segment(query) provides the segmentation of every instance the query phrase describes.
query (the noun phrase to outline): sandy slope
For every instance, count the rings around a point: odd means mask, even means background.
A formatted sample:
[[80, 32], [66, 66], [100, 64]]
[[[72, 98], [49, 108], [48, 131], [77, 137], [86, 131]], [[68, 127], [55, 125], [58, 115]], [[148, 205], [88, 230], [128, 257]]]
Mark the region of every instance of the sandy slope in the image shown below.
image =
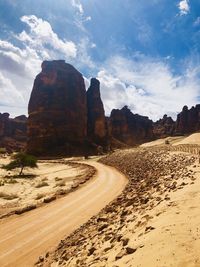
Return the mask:
[[[31, 178], [11, 178], [13, 175], [18, 174], [18, 170], [8, 172], [0, 168], [0, 184], [4, 181], [4, 185], [0, 187], [0, 216], [9, 212], [25, 206], [34, 204], [36, 205], [42, 202], [45, 197], [48, 197], [59, 193], [60, 190], [69, 190], [73, 185], [81, 180], [87, 170], [87, 166], [72, 166], [68, 164], [64, 164], [60, 161], [53, 162], [49, 160], [50, 161], [39, 161], [37, 169], [26, 169], [24, 174], [33, 174], [37, 177]], [[0, 157], [0, 165], [8, 163], [11, 159], [9, 157], [5, 158]], [[10, 173], [9, 179], [4, 177]], [[3, 198], [5, 193], [8, 197]], [[11, 181], [15, 181], [15, 183], [8, 183]]]
[[[149, 211], [148, 216], [148, 226], [154, 227], [152, 231], [145, 231], [145, 227], [141, 226], [135, 233], [131, 234], [129, 230], [135, 228], [134, 224], [128, 225], [126, 232], [127, 232], [126, 237], [130, 239], [130, 245], [138, 248], [137, 252], [132, 255], [128, 255], [115, 263], [119, 267], [165, 267], [200, 267], [200, 215], [199, 211], [200, 195], [200, 165], [196, 165], [196, 168], [192, 168], [196, 173], [194, 181], [185, 181], [188, 185], [181, 189], [175, 192], [171, 192], [169, 195], [170, 202], [164, 203]], [[109, 256], [112, 260], [112, 255]]]
[[158, 139], [154, 141], [145, 143], [139, 146], [144, 148], [147, 147], [151, 147], [165, 145], [166, 140], [169, 141], [170, 144], [176, 144], [184, 139], [184, 136], [178, 136], [174, 137], [169, 137]]
[[39, 255], [49, 250], [60, 241], [63, 237], [71, 232], [89, 219], [92, 215], [96, 214], [108, 203], [121, 193], [127, 183], [127, 179], [120, 173], [114, 169], [92, 161], [91, 162], [87, 161], [87, 163], [95, 167], [98, 171], [96, 176], [92, 181], [76, 191], [48, 205], [18, 217], [8, 219], [0, 223], [0, 266], [3, 267], [28, 267], [33, 265]]
[[171, 267], [200, 267], [200, 215], [199, 211], [200, 195], [200, 165], [196, 157], [188, 153], [172, 152], [163, 149], [153, 149], [129, 150], [118, 151], [102, 159], [102, 163], [109, 164], [118, 168], [128, 175], [130, 180], [129, 184], [120, 196], [108, 206], [97, 216], [73, 234], [60, 243], [57, 250], [51, 256], [42, 258], [45, 262], [40, 261], [37, 267], [76, 267]]
[[181, 145], [188, 144], [192, 145], [197, 144], [195, 145], [200, 145], [200, 133], [197, 133], [193, 134], [176, 143], [172, 145]]

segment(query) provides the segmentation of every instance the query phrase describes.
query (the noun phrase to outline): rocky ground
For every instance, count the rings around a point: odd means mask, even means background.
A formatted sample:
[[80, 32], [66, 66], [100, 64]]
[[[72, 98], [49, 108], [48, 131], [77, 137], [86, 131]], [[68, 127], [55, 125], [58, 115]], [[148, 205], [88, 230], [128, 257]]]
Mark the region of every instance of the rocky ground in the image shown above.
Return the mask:
[[[20, 214], [50, 202], [71, 192], [89, 180], [95, 174], [95, 170], [93, 167], [86, 164], [74, 162], [69, 160], [61, 159], [57, 160], [40, 160], [38, 163], [38, 169], [27, 169], [22, 177], [18, 176], [17, 170], [7, 172], [1, 168], [0, 171], [0, 219], [15, 214]], [[8, 163], [10, 158], [1, 156], [0, 161], [1, 166]]]
[[[145, 240], [155, 231], [154, 220], [159, 217], [163, 210], [167, 210], [175, 204], [171, 199], [172, 196], [186, 187], [194, 185], [196, 178], [197, 161], [195, 157], [190, 154], [175, 152], [170, 152], [165, 149], [158, 148], [144, 149], [139, 149], [134, 149], [118, 151], [101, 159], [102, 163], [107, 164], [116, 168], [125, 174], [128, 178], [129, 182], [122, 194], [118, 198], [103, 209], [99, 215], [92, 218], [85, 224], [65, 239], [61, 241], [56, 250], [41, 257], [36, 264], [38, 266], [77, 266], [86, 267], [93, 266], [100, 267], [109, 266], [113, 267], [122, 266], [139, 266], [146, 267], [147, 265], [142, 265], [141, 256], [139, 261], [134, 261], [134, 257], [141, 254], [149, 246], [148, 250], [151, 252], [152, 246], [151, 242], [147, 245]], [[174, 265], [168, 265], [164, 261], [162, 266], [176, 266]], [[158, 265], [148, 265], [150, 266], [161, 266], [159, 262]], [[198, 266], [196, 265], [184, 265], [187, 266]], [[155, 257], [156, 260], [160, 260]]]

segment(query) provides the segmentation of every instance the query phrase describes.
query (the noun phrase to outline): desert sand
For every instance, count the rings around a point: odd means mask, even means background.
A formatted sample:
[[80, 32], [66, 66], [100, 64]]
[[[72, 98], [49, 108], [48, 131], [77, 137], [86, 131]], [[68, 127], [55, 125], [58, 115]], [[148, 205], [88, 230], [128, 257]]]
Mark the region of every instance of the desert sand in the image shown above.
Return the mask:
[[7, 219], [0, 222], [0, 234], [1, 238], [0, 243], [0, 267], [27, 267], [32, 266], [41, 252], [45, 253], [55, 245], [63, 238], [100, 211], [103, 207], [121, 193], [127, 183], [127, 179], [122, 174], [110, 167], [104, 166], [102, 164], [94, 162], [87, 163], [89, 164], [97, 169], [97, 174], [93, 179], [78, 190], [50, 204], [24, 214], [18, 217], [7, 218]]
[[[101, 164], [90, 160], [85, 162], [98, 170], [97, 176], [76, 191], [47, 205], [19, 216], [12, 216], [1, 221], [0, 233], [2, 238], [0, 249], [3, 253], [0, 257], [1, 266], [32, 266], [34, 262], [37, 267], [87, 267], [91, 266], [98, 267], [200, 267], [200, 256], [199, 252], [200, 242], [200, 217], [199, 213], [200, 193], [200, 165], [198, 155], [184, 152], [171, 150], [161, 142], [161, 145], [142, 147], [117, 151], [100, 159]], [[195, 146], [194, 140], [198, 140], [198, 135], [185, 138], [188, 146]], [[171, 139], [171, 144], [179, 139]], [[15, 236], [18, 229], [19, 234]], [[177, 148], [185, 147], [181, 145]]]
[[176, 267], [200, 267], [200, 261], [199, 249], [200, 245], [199, 232], [200, 217], [199, 213], [200, 191], [200, 166], [196, 157], [188, 153], [176, 152], [170, 152], [166, 150], [152, 149], [139, 149], [119, 151], [103, 159], [101, 162], [114, 166], [122, 171], [129, 179], [129, 183], [121, 195], [115, 201], [111, 203], [96, 216], [60, 243], [56, 250], [46, 257], [41, 257], [36, 266], [71, 266], [119, 267], [123, 266], [130, 267], [167, 267], [171, 266]]
[[184, 136], [178, 136], [174, 137], [169, 137], [158, 139], [154, 141], [145, 143], [139, 146], [144, 148], [147, 147], [151, 147], [165, 145], [167, 140], [170, 144], [176, 144], [185, 138]]
[[189, 137], [184, 138], [180, 141], [173, 144], [174, 146], [177, 145], [188, 145], [186, 144], [193, 145], [200, 145], [200, 133], [196, 133], [194, 134], [187, 136]]
[[[18, 174], [18, 170], [10, 171], [9, 172], [0, 168], [0, 217], [11, 214], [15, 211], [21, 208], [30, 206], [34, 207], [40, 205], [49, 199], [58, 196], [64, 195], [81, 182], [82, 184], [92, 171], [87, 165], [77, 164], [68, 160], [50, 160], [46, 161], [41, 159], [38, 163], [38, 168], [34, 169], [25, 169], [23, 178], [14, 178]], [[10, 161], [10, 157], [0, 157], [0, 165], [6, 164]]]

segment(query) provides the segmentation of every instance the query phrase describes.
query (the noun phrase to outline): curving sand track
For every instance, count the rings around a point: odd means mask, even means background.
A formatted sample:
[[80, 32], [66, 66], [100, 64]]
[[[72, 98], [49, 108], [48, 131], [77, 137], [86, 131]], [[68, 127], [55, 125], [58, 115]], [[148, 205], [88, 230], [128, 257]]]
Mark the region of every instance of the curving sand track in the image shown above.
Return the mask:
[[29, 212], [21, 216], [10, 218], [1, 222], [0, 223], [0, 267], [28, 267], [32, 266], [40, 255], [43, 254], [52, 248], [63, 238], [84, 223], [91, 217], [96, 214], [107, 204], [119, 195], [122, 191], [127, 183], [126, 177], [113, 168], [104, 165], [93, 161], [87, 161], [87, 164], [94, 166], [97, 170], [97, 175], [87, 184], [78, 190], [48, 205]]

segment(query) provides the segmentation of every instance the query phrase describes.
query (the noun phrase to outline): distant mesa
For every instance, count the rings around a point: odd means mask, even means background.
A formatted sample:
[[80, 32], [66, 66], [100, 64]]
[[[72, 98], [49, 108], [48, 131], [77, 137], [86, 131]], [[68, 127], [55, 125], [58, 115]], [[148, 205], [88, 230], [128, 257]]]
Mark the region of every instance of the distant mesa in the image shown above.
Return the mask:
[[184, 106], [182, 110], [177, 116], [177, 120], [173, 121], [171, 117], [167, 117], [167, 115], [164, 115], [163, 119], [161, 119], [154, 123], [153, 127], [154, 133], [155, 138], [163, 138], [169, 136], [174, 136], [191, 134], [200, 131], [200, 105], [197, 105], [189, 110], [187, 106]]
[[113, 109], [111, 113], [110, 119], [111, 135], [116, 139], [130, 146], [133, 146], [153, 139], [153, 122], [147, 117], [136, 114], [133, 114], [127, 106], [126, 106], [121, 109], [122, 110], [117, 109]]
[[13, 119], [11, 119], [9, 113], [5, 113], [1, 114], [0, 112], [0, 147], [2, 148], [6, 148], [8, 152], [16, 151], [18, 150], [25, 149], [27, 138], [27, 117], [23, 115], [17, 117]]
[[186, 106], [183, 107], [182, 112], [178, 114], [177, 119], [175, 126], [175, 132], [174, 132], [176, 135], [181, 134], [188, 134], [196, 132], [200, 130], [200, 106], [199, 104], [190, 109]]
[[168, 115], [164, 115], [162, 119], [159, 120], [153, 124], [153, 133], [155, 138], [164, 138], [169, 136], [173, 136], [175, 131], [175, 122], [172, 118], [167, 116]]
[[121, 109], [113, 109], [109, 118], [105, 116], [104, 106], [101, 98], [100, 83], [96, 78], [91, 78], [91, 83], [87, 91], [82, 74], [71, 65], [62, 60], [43, 61], [41, 72], [36, 76], [30, 98], [28, 108], [28, 120], [24, 115], [11, 119], [8, 113], [0, 114], [0, 147], [5, 147], [9, 151], [25, 149], [30, 153], [43, 156], [63, 155], [70, 156], [96, 154], [106, 152], [115, 148], [121, 148], [133, 146], [160, 138], [179, 135], [189, 134], [200, 131], [200, 105], [190, 108], [184, 106], [182, 110], [178, 115], [176, 121], [166, 115], [161, 119], [156, 122], [154, 122], [147, 117], [132, 113], [130, 109], [126, 106]]

